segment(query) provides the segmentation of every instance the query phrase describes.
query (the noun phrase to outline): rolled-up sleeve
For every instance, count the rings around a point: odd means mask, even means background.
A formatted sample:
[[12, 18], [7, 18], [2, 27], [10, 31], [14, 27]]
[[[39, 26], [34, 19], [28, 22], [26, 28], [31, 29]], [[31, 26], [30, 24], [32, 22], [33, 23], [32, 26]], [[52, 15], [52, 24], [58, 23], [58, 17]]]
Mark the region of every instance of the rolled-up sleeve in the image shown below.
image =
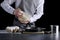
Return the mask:
[[30, 23], [34, 22], [41, 18], [41, 17], [43, 14], [43, 10], [44, 4], [44, 0], [39, 0], [39, 4], [36, 9], [37, 10], [35, 15], [34, 16], [30, 18]]
[[11, 5], [12, 4], [16, 1], [14, 0], [5, 0], [1, 3], [1, 7], [7, 12], [11, 14], [13, 14], [14, 9], [15, 10]]

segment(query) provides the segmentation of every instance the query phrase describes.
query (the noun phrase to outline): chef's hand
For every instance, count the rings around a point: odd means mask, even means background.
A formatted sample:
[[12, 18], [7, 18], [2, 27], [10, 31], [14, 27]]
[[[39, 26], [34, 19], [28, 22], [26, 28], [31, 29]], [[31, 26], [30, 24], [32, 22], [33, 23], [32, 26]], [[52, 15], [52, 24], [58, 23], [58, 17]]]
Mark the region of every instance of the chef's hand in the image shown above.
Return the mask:
[[18, 8], [19, 9], [15, 9], [13, 14], [17, 17], [22, 17], [23, 15], [24, 14], [19, 11], [22, 11]]
[[17, 17], [20, 22], [25, 24], [29, 23], [29, 20], [25, 20], [21, 17], [23, 17], [23, 13], [19, 8], [14, 11], [14, 15]]

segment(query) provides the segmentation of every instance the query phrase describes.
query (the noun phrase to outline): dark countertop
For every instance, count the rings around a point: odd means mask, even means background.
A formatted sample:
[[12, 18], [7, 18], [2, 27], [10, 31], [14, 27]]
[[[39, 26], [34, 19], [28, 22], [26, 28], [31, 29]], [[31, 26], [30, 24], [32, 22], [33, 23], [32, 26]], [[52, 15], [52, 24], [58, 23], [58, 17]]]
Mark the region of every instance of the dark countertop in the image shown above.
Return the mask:
[[7, 32], [4, 30], [0, 30], [0, 40], [59, 40], [59, 36], [57, 39], [55, 34], [35, 34], [37, 33], [33, 34], [27, 34], [15, 33], [11, 33]]

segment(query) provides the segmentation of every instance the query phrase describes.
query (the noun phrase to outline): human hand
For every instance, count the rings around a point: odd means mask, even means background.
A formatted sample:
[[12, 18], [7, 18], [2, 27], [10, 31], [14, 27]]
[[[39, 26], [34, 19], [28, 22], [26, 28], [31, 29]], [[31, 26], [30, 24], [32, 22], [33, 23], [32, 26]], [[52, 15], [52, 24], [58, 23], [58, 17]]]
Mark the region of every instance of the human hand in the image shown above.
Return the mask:
[[19, 19], [21, 23], [25, 23], [26, 24], [30, 22], [30, 19], [29, 14], [28, 14], [24, 12], [23, 13], [22, 17], [18, 17], [18, 21]]
[[17, 8], [19, 9], [15, 9], [14, 14], [16, 17], [22, 17], [23, 13], [22, 14], [21, 9]]
[[29, 23], [29, 18], [27, 14], [22, 11], [18, 8], [18, 10], [17, 8], [14, 12], [14, 14], [18, 19], [21, 23], [25, 23], [25, 24]]

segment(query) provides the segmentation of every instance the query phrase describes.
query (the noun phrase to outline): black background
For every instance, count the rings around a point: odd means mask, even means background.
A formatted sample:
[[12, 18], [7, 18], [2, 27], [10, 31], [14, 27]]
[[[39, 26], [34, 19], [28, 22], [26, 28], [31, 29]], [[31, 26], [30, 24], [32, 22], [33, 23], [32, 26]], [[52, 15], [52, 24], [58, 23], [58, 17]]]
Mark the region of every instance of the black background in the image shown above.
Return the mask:
[[[60, 23], [59, 18], [60, 20], [59, 15], [59, 4], [58, 6], [59, 2], [54, 0], [55, 1], [49, 0], [45, 0], [44, 9], [44, 14], [40, 19], [36, 21], [36, 25], [37, 27], [41, 27], [48, 28], [45, 30], [50, 30], [50, 25], [60, 25]], [[9, 14], [6, 12], [0, 7], [0, 29], [5, 29], [6, 26], [12, 26], [13, 21], [14, 17], [13, 15]], [[0, 0], [0, 4], [2, 1], [4, 0]], [[13, 6], [14, 8], [14, 3]]]

